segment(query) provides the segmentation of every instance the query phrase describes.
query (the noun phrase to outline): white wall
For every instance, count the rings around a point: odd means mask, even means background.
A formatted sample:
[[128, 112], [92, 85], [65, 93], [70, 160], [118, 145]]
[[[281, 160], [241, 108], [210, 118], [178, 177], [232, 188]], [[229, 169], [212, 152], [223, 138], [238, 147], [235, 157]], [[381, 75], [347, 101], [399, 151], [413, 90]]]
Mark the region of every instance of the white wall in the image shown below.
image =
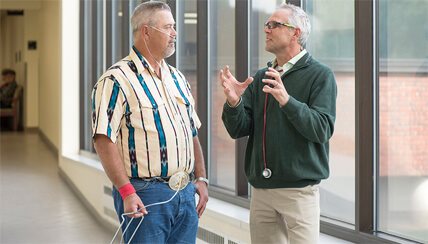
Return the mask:
[[[6, 10], [24, 10], [24, 14], [28, 10], [40, 10], [41, 0], [0, 0], [0, 10], [2, 10], [2, 15], [0, 21], [0, 68], [11, 68], [17, 70], [17, 79], [18, 83], [25, 84], [24, 59], [24, 52], [26, 48], [24, 36], [24, 23], [25, 21], [23, 16], [6, 16]], [[16, 61], [15, 54], [21, 51], [21, 60]]]
[[4, 26], [3, 28], [4, 22], [5, 14], [4, 12], [0, 10], [0, 68], [3, 67], [3, 43], [4, 35], [5, 35], [2, 30], [3, 30]]
[[27, 46], [25, 46], [24, 53], [24, 59], [26, 63], [26, 75], [24, 89], [25, 98], [24, 101], [24, 127], [29, 128], [39, 127], [39, 66], [40, 44], [40, 10], [25, 10], [24, 17], [24, 45], [27, 45], [28, 41], [37, 41], [37, 50], [28, 50]]
[[2, 42], [1, 41], [2, 56], [1, 69], [8, 68], [14, 69], [17, 73], [17, 82], [22, 84], [24, 79], [23, 69], [22, 71], [24, 60], [23, 61], [24, 38], [24, 32], [23, 28], [24, 22], [24, 16], [11, 16], [3, 15], [1, 20]]
[[0, 0], [0, 9], [19, 10], [26, 9], [24, 10], [31, 9], [39, 9], [41, 5], [41, 0]]
[[59, 143], [60, 133], [59, 129], [60, 113], [60, 67], [61, 62], [60, 55], [60, 25], [61, 21], [60, 6], [59, 0], [51, 0], [49, 1], [42, 1], [40, 16], [41, 20], [39, 31], [41, 39], [39, 53], [40, 53], [39, 76], [39, 129], [56, 148], [59, 149]]

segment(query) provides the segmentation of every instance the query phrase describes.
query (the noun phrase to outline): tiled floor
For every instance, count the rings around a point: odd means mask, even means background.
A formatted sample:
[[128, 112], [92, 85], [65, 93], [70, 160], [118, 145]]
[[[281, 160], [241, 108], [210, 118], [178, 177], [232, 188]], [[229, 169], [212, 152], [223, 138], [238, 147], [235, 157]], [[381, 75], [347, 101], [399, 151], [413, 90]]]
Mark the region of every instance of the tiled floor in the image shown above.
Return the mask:
[[0, 173], [0, 243], [5, 244], [30, 243], [109, 243], [113, 234], [106, 230], [95, 220], [58, 175], [58, 162], [36, 133], [26, 133], [0, 132], [0, 139], [1, 152], [0, 157], [1, 164]]
[[[57, 159], [40, 139], [37, 133], [24, 133], [0, 132], [0, 146], [1, 150], [0, 161], [0, 244], [7, 244], [30, 243], [32, 244], [69, 243], [109, 243], [113, 235], [96, 221], [59, 176]], [[321, 243], [348, 243], [341, 240], [321, 234]]]

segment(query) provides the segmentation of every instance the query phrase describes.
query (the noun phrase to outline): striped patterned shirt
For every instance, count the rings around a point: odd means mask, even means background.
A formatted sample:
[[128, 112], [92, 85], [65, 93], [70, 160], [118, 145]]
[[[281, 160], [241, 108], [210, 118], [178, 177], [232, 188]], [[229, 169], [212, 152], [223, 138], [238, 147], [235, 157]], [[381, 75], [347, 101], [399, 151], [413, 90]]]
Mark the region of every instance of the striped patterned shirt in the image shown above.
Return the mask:
[[97, 134], [106, 135], [117, 145], [129, 177], [168, 177], [178, 171], [192, 172], [194, 168], [194, 158], [193, 137], [197, 135], [197, 130], [201, 124], [194, 108], [194, 100], [190, 91], [190, 86], [183, 74], [163, 61], [161, 71], [162, 80], [158, 78], [153, 69], [134, 46], [129, 55], [111, 67], [103, 74], [95, 85], [92, 94], [92, 122], [93, 136]]

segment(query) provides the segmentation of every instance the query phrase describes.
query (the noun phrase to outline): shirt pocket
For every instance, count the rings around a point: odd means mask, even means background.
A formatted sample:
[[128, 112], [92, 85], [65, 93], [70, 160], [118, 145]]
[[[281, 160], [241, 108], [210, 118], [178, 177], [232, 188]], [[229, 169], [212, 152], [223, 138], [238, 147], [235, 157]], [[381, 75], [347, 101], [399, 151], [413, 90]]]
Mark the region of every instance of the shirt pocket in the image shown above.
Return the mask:
[[179, 112], [183, 115], [189, 115], [191, 111], [191, 105], [188, 99], [187, 98], [183, 98], [180, 94], [175, 94], [175, 98], [177, 105], [180, 110]]
[[157, 101], [156, 103], [144, 102], [143, 102], [136, 108], [135, 106], [133, 110], [133, 114], [137, 114], [141, 118], [140, 119], [137, 126], [140, 127], [147, 132], [158, 132], [158, 131], [162, 126], [162, 125], [161, 121], [164, 115], [165, 111], [165, 105], [163, 101]]
[[194, 119], [194, 113], [195, 113], [193, 105], [190, 102], [188, 98], [184, 98], [180, 95], [176, 95], [175, 97], [181, 118], [185, 125], [188, 131], [189, 135], [195, 136], [197, 135], [197, 131]]

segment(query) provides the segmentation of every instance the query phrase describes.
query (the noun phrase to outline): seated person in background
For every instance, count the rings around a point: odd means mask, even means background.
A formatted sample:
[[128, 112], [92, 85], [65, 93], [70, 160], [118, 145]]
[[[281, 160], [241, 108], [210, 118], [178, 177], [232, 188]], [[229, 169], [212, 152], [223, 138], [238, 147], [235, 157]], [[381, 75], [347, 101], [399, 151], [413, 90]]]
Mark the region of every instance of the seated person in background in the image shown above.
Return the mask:
[[0, 85], [0, 107], [3, 108], [11, 107], [11, 105], [13, 98], [15, 90], [17, 87], [17, 83], [15, 79], [16, 74], [14, 70], [10, 69], [4, 69], [2, 72], [2, 82]]

